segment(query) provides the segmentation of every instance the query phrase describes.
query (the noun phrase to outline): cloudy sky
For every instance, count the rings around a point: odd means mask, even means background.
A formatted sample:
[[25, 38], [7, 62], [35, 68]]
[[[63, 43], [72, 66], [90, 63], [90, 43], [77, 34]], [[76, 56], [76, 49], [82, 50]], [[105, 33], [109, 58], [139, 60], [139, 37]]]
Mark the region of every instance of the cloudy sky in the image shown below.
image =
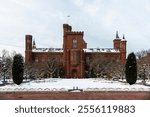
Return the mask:
[[[87, 43], [89, 48], [91, 47], [110, 48], [114, 45], [112, 42], [115, 36], [117, 29], [121, 38], [124, 33], [127, 41], [127, 47], [128, 53], [133, 51], [136, 52], [145, 49], [150, 49], [150, 0], [0, 0], [0, 51], [5, 48], [10, 51], [14, 50], [20, 53], [24, 54], [25, 39], [24, 38], [26, 34], [31, 34], [35, 40], [37, 47], [62, 47], [62, 27], [63, 23], [68, 23], [72, 26], [75, 31], [77, 30], [84, 31], [84, 38]], [[66, 17], [69, 15], [70, 17]]]

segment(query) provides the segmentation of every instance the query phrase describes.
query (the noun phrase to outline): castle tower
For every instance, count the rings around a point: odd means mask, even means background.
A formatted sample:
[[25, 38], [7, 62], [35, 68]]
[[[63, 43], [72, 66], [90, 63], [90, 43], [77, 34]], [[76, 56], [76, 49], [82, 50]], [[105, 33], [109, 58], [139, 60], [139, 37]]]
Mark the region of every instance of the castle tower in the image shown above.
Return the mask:
[[32, 48], [35, 49], [36, 48], [36, 44], [34, 39], [33, 42]]
[[64, 34], [65, 36], [66, 32], [71, 32], [72, 31], [72, 27], [71, 26], [67, 24], [63, 24], [63, 28]]
[[25, 44], [25, 48], [26, 46], [25, 51], [25, 63], [29, 63], [32, 62], [32, 35], [26, 35], [25, 38], [26, 43]]
[[82, 32], [72, 31], [72, 27], [71, 26], [67, 24], [63, 24], [63, 30], [64, 34], [63, 39], [63, 65], [66, 72], [65, 75], [65, 77], [72, 78], [83, 78], [84, 76], [84, 68], [85, 64], [84, 59], [85, 61], [84, 57], [84, 53], [83, 48], [86, 48], [86, 44], [84, 40], [83, 39], [84, 32]]
[[118, 31], [116, 31], [116, 37], [113, 41], [114, 47], [114, 49], [120, 49], [120, 46], [121, 40], [118, 35]]
[[122, 63], [125, 63], [126, 59], [126, 42], [128, 41], [125, 40], [125, 36], [123, 33], [123, 38], [121, 39], [119, 38], [118, 31], [116, 33], [116, 37], [113, 41], [114, 45], [114, 49], [119, 49], [120, 53], [120, 59]]
[[66, 43], [67, 39], [66, 41], [67, 32], [71, 32], [72, 31], [72, 27], [71, 26], [67, 24], [63, 24], [63, 47], [65, 50], [67, 42]]
[[123, 33], [123, 38], [122, 38], [120, 47], [121, 57], [121, 62], [124, 63], [125, 63], [126, 59], [126, 44], [127, 42], [125, 38], [125, 35]]

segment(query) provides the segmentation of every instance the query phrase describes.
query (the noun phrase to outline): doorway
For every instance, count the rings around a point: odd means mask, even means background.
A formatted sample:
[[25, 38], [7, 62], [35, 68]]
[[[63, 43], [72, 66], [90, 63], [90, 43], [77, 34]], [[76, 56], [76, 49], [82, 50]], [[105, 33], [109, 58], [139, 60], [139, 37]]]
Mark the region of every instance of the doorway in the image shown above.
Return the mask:
[[77, 78], [77, 70], [75, 69], [73, 69], [72, 72], [71, 76], [72, 75], [71, 77], [73, 78]]

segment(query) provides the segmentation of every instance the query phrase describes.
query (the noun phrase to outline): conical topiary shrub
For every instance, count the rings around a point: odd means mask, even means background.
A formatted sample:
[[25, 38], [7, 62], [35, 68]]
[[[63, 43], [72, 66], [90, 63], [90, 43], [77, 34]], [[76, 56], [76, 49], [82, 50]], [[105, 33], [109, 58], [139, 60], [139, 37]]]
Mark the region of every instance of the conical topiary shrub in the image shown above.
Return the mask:
[[130, 53], [128, 56], [125, 67], [125, 69], [126, 81], [131, 85], [136, 83], [137, 77], [137, 66], [136, 57], [134, 53]]
[[18, 54], [16, 54], [13, 59], [12, 71], [13, 81], [15, 84], [20, 85], [21, 84], [23, 80], [24, 68], [24, 63], [22, 55]]

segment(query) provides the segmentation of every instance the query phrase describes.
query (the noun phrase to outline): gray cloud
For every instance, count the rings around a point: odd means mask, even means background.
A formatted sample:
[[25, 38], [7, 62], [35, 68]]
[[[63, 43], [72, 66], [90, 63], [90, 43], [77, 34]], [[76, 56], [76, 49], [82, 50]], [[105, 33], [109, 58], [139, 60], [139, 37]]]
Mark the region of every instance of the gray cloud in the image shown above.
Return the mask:
[[[10, 50], [15, 50], [19, 52], [24, 53], [24, 38], [25, 34], [32, 34], [36, 41], [38, 47], [62, 47], [62, 24], [67, 22], [73, 26], [73, 30], [80, 30], [86, 32], [84, 37], [88, 44], [88, 47], [112, 47], [112, 42], [115, 36], [116, 29], [119, 31], [120, 38], [124, 33], [128, 42], [128, 52], [141, 50], [142, 49], [149, 49], [150, 37], [150, 32], [149, 34], [150, 27], [149, 23], [150, 19], [150, 4], [149, 0], [106, 0], [64, 0], [6, 0], [2, 0], [0, 6], [0, 51], [4, 48]], [[67, 18], [68, 14], [72, 17]]]

